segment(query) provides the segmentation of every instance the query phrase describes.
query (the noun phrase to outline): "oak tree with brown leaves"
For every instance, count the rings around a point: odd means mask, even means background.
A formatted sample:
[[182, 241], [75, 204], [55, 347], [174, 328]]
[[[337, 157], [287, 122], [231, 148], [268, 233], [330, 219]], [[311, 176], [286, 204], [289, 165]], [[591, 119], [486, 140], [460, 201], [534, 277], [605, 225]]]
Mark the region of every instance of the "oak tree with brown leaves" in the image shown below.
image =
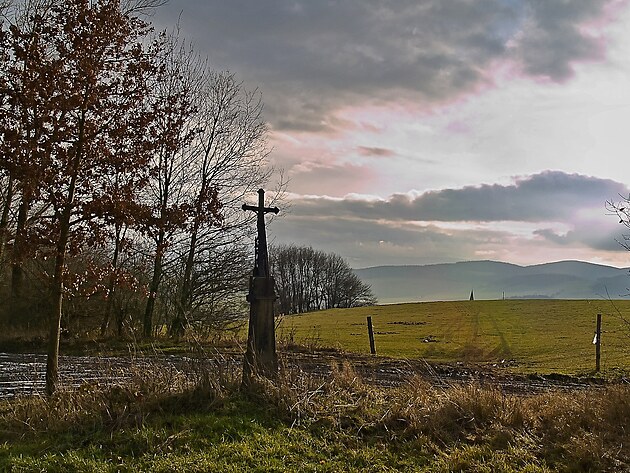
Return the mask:
[[[2, 124], [6, 161], [3, 169], [19, 183], [21, 198], [20, 211], [24, 206], [27, 219], [29, 207], [35, 198], [48, 208], [49, 218], [38, 220], [34, 234], [54, 264], [50, 280], [50, 304], [46, 391], [50, 394], [57, 390], [59, 343], [68, 255], [79, 252], [82, 247], [99, 239], [102, 223], [120, 216], [125, 206], [134, 206], [139, 190], [148, 181], [152, 152], [170, 138], [161, 134], [155, 123], [156, 117], [169, 110], [167, 102], [151, 100], [152, 79], [160, 72], [155, 60], [161, 49], [160, 41], [147, 42], [150, 29], [147, 23], [122, 11], [117, 0], [69, 0], [52, 3], [29, 19], [30, 30], [21, 31], [19, 24], [11, 25], [8, 32], [10, 69], [3, 76], [9, 101]], [[19, 211], [13, 252], [19, 251], [21, 218]]]

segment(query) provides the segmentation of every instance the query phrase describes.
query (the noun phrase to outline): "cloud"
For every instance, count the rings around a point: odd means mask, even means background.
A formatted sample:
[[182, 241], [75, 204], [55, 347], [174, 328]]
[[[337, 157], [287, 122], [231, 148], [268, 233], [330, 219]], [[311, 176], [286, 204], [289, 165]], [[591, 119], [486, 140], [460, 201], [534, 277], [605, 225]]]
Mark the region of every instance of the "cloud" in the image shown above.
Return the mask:
[[515, 240], [508, 232], [481, 230], [447, 230], [434, 225], [414, 225], [407, 222], [392, 223], [387, 221], [346, 219], [335, 216], [321, 217], [315, 219], [293, 213], [283, 219], [274, 222], [269, 234], [274, 235], [277, 243], [292, 243], [305, 246], [312, 246], [324, 251], [342, 254], [354, 268], [386, 264], [428, 264], [440, 262], [452, 262], [479, 258], [475, 257], [476, 252], [483, 250], [493, 254], [499, 254], [501, 245], [508, 246]]
[[[624, 251], [619, 242], [623, 238], [619, 226], [614, 225], [614, 218], [607, 222], [600, 222], [595, 226], [592, 225], [593, 222], [575, 222], [575, 228], [563, 234], [561, 234], [549, 228], [535, 230], [534, 234], [560, 247], [569, 247], [577, 245], [584, 245], [595, 250], [606, 251]], [[597, 227], [597, 232], [592, 230]]]
[[396, 194], [385, 200], [337, 199], [323, 197], [294, 200], [294, 211], [309, 215], [342, 215], [349, 218], [384, 219], [391, 221], [444, 222], [487, 222], [504, 221], [535, 222], [554, 221], [569, 222], [582, 208], [601, 208], [603, 214], [605, 201], [627, 192], [626, 186], [612, 180], [554, 171], [546, 171], [532, 176], [517, 178], [512, 185], [489, 184], [426, 192], [418, 195]]
[[583, 27], [602, 18], [612, 0], [581, 0], [545, 2], [537, 0], [428, 0], [421, 2], [414, 0], [349, 0], [342, 2], [318, 2], [306, 0], [262, 0], [254, 2], [243, 0], [172, 0], [157, 12], [155, 19], [158, 24], [173, 24], [181, 13], [181, 27], [210, 57], [215, 67], [233, 70], [250, 83], [260, 85], [266, 104], [266, 116], [276, 129], [320, 130], [332, 126], [334, 111], [353, 104], [369, 102], [392, 102], [411, 99], [419, 103], [432, 104], [450, 100], [491, 82], [491, 72], [497, 63], [514, 63], [525, 75], [562, 82], [571, 76], [574, 62], [601, 58], [603, 39]]
[[392, 150], [384, 148], [377, 147], [373, 147], [359, 146], [358, 151], [360, 155], [368, 157], [389, 157], [396, 156], [396, 153]]
[[382, 265], [428, 264], [486, 259], [523, 264], [528, 264], [567, 259], [579, 259], [606, 262], [627, 266], [626, 252], [615, 240], [616, 234], [606, 231], [600, 233], [595, 242], [593, 231], [575, 232], [563, 242], [550, 242], [538, 233], [521, 234], [499, 229], [470, 227], [455, 229], [444, 228], [434, 224], [417, 224], [379, 220], [351, 219], [334, 216], [312, 218], [293, 213], [272, 223], [269, 230], [273, 243], [290, 243], [306, 246], [311, 246], [324, 251], [340, 254], [355, 268]]
[[515, 58], [522, 64], [525, 71], [528, 75], [547, 77], [556, 81], [563, 81], [572, 75], [572, 63], [581, 60], [590, 60], [603, 56], [603, 44], [601, 39], [587, 34], [580, 26], [599, 17], [603, 12], [605, 5], [613, 2], [600, 2], [589, 0], [575, 0], [570, 2], [548, 2], [532, 1], [525, 7], [528, 14], [516, 43], [514, 54]]
[[606, 214], [605, 201], [627, 193], [627, 186], [611, 180], [554, 171], [548, 171], [530, 176], [515, 178], [512, 184], [474, 186], [406, 195], [394, 195], [386, 200], [355, 195], [339, 198], [308, 196], [294, 196], [290, 212], [274, 223], [272, 232], [280, 241], [312, 246], [341, 254], [357, 267], [379, 264], [419, 264], [480, 259], [489, 259], [525, 263], [563, 259], [593, 259], [596, 255], [620, 261], [624, 250], [616, 241], [623, 233], [616, 219]]
[[307, 161], [294, 165], [290, 168], [288, 174], [290, 189], [299, 189], [302, 194], [331, 194], [336, 192], [340, 189], [344, 189], [345, 192], [360, 192], [371, 183], [375, 182], [377, 177], [371, 169], [365, 166], [348, 163], [337, 164], [320, 161]]

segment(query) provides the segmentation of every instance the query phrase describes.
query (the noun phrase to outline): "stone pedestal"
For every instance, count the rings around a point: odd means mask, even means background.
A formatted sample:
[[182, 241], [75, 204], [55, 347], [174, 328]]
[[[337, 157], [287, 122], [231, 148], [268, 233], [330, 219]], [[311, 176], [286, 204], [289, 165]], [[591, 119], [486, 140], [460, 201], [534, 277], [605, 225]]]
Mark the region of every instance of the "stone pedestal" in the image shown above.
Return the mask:
[[263, 277], [250, 277], [250, 290], [247, 299], [250, 304], [250, 314], [247, 347], [243, 372], [243, 383], [248, 383], [252, 375], [260, 375], [273, 378], [277, 375], [278, 365], [275, 340], [275, 325], [273, 307], [276, 298], [274, 288], [274, 278], [269, 276]]

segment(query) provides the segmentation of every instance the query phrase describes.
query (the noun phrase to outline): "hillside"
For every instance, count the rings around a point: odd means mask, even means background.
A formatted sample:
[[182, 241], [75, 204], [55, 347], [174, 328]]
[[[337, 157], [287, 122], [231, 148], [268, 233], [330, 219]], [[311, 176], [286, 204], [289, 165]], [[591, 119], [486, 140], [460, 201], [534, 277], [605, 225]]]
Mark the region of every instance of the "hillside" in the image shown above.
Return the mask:
[[608, 294], [612, 298], [618, 298], [628, 294], [630, 285], [630, 275], [627, 269], [577, 261], [565, 261], [527, 266], [491, 261], [458, 262], [457, 263], [414, 266], [381, 266], [354, 270], [365, 283], [370, 284], [380, 303], [389, 303], [419, 301], [456, 300], [468, 299], [470, 292], [474, 291], [475, 299], [529, 298], [580, 299], [606, 298]]

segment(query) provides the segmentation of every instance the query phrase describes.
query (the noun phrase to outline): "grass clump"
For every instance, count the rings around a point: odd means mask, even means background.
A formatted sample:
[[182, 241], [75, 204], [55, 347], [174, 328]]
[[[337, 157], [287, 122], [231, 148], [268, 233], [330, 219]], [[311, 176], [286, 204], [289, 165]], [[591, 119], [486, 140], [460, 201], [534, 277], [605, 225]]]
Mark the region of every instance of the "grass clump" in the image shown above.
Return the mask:
[[259, 379], [245, 392], [240, 385], [239, 370], [166, 371], [143, 369], [119, 386], [86, 385], [75, 390], [61, 392], [52, 398], [28, 397], [0, 402], [0, 471], [412, 471], [442, 472], [459, 471], [547, 472], [552, 471], [622, 471], [630, 469], [630, 385], [617, 385], [577, 392], [551, 392], [542, 394], [514, 395], [474, 383], [436, 389], [420, 376], [397, 388], [382, 388], [363, 381], [349, 362], [334, 362], [331, 375], [325, 379], [306, 374], [297, 368], [284, 367], [276, 380]]

